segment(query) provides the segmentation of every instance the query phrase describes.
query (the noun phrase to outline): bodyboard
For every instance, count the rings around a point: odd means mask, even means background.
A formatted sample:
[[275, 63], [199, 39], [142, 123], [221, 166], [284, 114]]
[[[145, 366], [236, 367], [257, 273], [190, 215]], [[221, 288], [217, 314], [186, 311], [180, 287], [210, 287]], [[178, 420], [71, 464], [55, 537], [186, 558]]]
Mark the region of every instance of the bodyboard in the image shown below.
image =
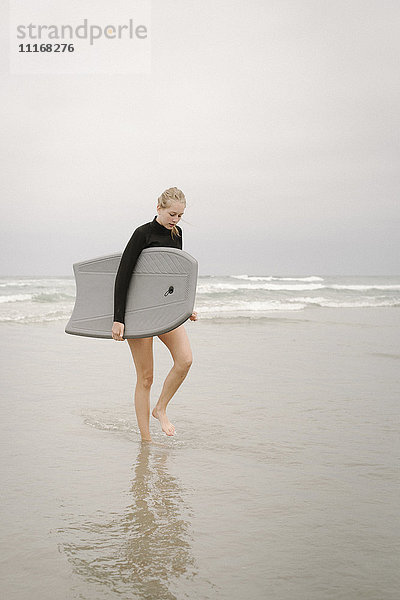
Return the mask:
[[[143, 250], [140, 254], [133, 271], [127, 293], [125, 319], [124, 338], [138, 338], [155, 336], [173, 330], [187, 320], [192, 314], [194, 305], [198, 270], [198, 263], [191, 255], [180, 249], [161, 247], [152, 247]], [[112, 328], [114, 320], [114, 284], [122, 253], [118, 253], [72, 264], [76, 286], [75, 305], [70, 319], [65, 329], [66, 333], [81, 336], [112, 339]]]

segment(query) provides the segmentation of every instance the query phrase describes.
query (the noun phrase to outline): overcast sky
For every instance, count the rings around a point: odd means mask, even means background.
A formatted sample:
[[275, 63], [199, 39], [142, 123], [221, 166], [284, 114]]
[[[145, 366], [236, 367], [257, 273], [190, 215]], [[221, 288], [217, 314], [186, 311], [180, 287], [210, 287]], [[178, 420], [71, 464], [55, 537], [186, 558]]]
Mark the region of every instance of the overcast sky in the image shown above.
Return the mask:
[[200, 274], [371, 275], [400, 274], [399, 132], [400, 118], [400, 3], [396, 0], [251, 0], [244, 2], [237, 0], [153, 0], [150, 33], [152, 41], [152, 69], [149, 75], [10, 75], [8, 66], [7, 11], [1, 8], [1, 193], [2, 201], [0, 275], [72, 275], [72, 263], [123, 250], [135, 227], [153, 219], [158, 195], [173, 185], [183, 190], [188, 201], [183, 221], [184, 249], [198, 259]]

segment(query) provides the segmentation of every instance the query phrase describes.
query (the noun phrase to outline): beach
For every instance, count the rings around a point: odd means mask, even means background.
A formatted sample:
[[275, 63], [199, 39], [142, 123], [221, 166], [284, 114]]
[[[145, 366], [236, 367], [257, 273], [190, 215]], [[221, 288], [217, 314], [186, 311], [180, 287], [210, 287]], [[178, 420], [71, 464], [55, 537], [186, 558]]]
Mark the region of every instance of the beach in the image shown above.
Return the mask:
[[[399, 585], [398, 452], [398, 406], [400, 375], [399, 316], [397, 307], [321, 308], [278, 312], [260, 318], [202, 319], [185, 323], [195, 359], [188, 375], [166, 410], [177, 434], [168, 438], [152, 416], [150, 427], [153, 443], [141, 443], [133, 405], [135, 371], [128, 343], [65, 334], [65, 321], [0, 323], [3, 351], [2, 438], [2, 593], [7, 600], [34, 599], [47, 600], [180, 599], [193, 598], [304, 600], [397, 600]], [[154, 340], [155, 374], [150, 406], [154, 407], [172, 359], [158, 337]]]
[[[3, 251], [0, 255], [0, 322], [2, 391], [0, 403], [0, 471], [1, 477], [0, 600], [400, 600], [400, 238], [399, 234], [400, 2], [361, 1], [189, 2], [58, 2], [2, 2], [2, 149]], [[135, 410], [136, 371], [128, 340], [116, 341], [123, 322], [126, 335], [147, 335], [183, 325], [190, 340], [193, 362], [182, 335], [168, 337], [178, 365], [165, 387], [167, 391], [190, 369], [165, 410], [175, 434], [167, 437], [153, 413], [174, 360], [159, 337], [154, 338], [154, 377], [150, 393], [150, 439], [142, 440]], [[148, 353], [135, 357], [143, 387], [152, 381]]]

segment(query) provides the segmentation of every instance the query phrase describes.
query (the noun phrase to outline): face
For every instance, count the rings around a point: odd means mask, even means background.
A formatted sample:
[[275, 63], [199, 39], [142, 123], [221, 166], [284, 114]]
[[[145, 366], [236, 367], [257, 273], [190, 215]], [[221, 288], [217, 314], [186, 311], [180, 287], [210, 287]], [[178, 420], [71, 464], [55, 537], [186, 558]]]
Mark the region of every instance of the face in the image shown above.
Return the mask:
[[157, 221], [161, 224], [168, 229], [170, 229], [179, 222], [184, 212], [185, 207], [182, 203], [174, 201], [168, 208], [157, 207], [158, 216]]

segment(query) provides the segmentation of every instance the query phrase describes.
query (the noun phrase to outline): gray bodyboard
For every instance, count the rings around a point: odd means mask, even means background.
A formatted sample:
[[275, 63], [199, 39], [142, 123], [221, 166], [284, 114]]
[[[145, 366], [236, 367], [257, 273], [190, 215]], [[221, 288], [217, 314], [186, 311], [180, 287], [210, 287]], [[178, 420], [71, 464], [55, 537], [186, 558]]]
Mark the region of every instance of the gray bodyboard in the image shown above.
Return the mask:
[[[124, 338], [138, 338], [155, 336], [173, 330], [187, 320], [193, 312], [197, 283], [198, 263], [191, 255], [182, 250], [164, 247], [151, 247], [143, 250], [140, 254], [132, 274], [127, 294], [125, 318]], [[76, 287], [75, 305], [70, 319], [65, 329], [66, 333], [81, 336], [112, 339], [112, 328], [114, 320], [114, 284], [122, 253], [117, 253], [73, 264]]]

